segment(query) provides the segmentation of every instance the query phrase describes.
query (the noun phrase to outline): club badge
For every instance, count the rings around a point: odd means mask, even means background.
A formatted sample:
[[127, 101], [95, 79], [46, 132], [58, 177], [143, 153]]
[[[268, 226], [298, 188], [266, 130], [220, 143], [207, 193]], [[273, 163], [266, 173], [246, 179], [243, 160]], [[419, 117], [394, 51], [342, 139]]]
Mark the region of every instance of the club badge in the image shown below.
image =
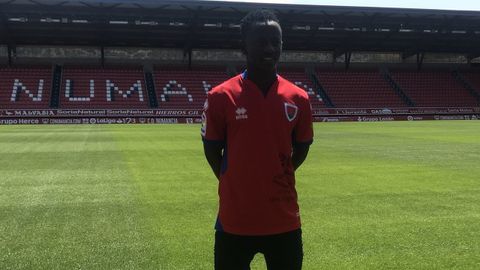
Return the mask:
[[285, 102], [284, 104], [285, 112], [286, 117], [288, 121], [292, 122], [296, 117], [298, 112], [298, 108], [296, 105]]

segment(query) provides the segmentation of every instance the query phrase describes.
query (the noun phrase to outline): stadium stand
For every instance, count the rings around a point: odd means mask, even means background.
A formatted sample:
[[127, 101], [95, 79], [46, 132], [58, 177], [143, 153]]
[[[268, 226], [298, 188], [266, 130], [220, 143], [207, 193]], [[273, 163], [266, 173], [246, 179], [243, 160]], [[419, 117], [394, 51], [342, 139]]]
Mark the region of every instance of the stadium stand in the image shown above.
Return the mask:
[[170, 109], [202, 109], [206, 98], [206, 93], [213, 87], [228, 79], [225, 69], [212, 67], [197, 68], [190, 70], [184, 68], [166, 67], [156, 67], [154, 74], [155, 80], [155, 85], [159, 108]]
[[137, 109], [148, 108], [148, 104], [147, 91], [145, 91], [144, 75], [142, 69], [120, 68], [90, 68], [66, 67], [63, 71], [63, 75], [60, 94], [60, 108], [67, 109]]
[[305, 72], [299, 71], [292, 71], [287, 70], [283, 71], [280, 71], [279, 74], [299, 87], [303, 89], [308, 93], [310, 101], [312, 108], [322, 108], [326, 107], [321, 97], [315, 90], [313, 84], [310, 79], [306, 76]]
[[403, 107], [407, 106], [382, 77], [380, 73], [376, 71], [333, 71], [317, 70], [317, 76], [324, 89], [337, 108], [353, 108], [370, 107], [374, 108], [391, 107]]
[[474, 97], [457, 81], [454, 78], [450, 72], [442, 71], [423, 71], [419, 72], [393, 71], [391, 74], [393, 78], [400, 86], [406, 94], [415, 102], [417, 106], [422, 107], [473, 107], [478, 105]]
[[0, 108], [7, 109], [44, 109], [49, 108], [51, 81], [52, 72], [51, 68], [39, 67], [41, 68], [0, 68]]
[[[0, 64], [10, 68], [0, 68], [0, 118], [15, 118], [8, 109], [50, 109], [58, 119], [68, 117], [55, 109], [120, 109], [113, 112], [95, 113], [89, 116], [106, 119], [110, 117], [154, 117], [173, 117], [166, 109], [188, 111], [189, 122], [199, 121], [207, 90], [243, 71], [244, 57], [241, 52], [241, 35], [238, 28], [239, 19], [253, 9], [268, 7], [278, 12], [282, 24], [285, 50], [279, 65], [279, 74], [308, 92], [317, 121], [357, 121], [346, 108], [369, 117], [375, 109], [398, 109], [398, 120], [445, 119], [444, 115], [430, 116], [430, 112], [459, 114], [465, 120], [464, 113], [475, 114], [475, 119], [480, 119], [480, 77], [478, 71], [480, 64], [480, 39], [477, 34], [480, 12], [308, 5], [296, 5], [179, 0], [151, 1], [146, 0], [132, 1], [109, 0], [110, 6], [106, 14], [104, 2], [72, 0], [54, 4], [47, 0], [26, 1], [14, 0], [1, 3], [3, 22], [0, 27]], [[406, 118], [404, 111], [423, 114], [428, 118]], [[122, 109], [153, 109], [141, 116], [136, 112], [122, 111]], [[427, 112], [421, 107], [440, 107]], [[82, 115], [68, 114], [71, 119], [86, 115]], [[412, 48], [412, 40], [422, 40]], [[81, 19], [71, 14], [85, 14]], [[156, 119], [155, 123], [163, 123], [165, 119]], [[179, 118], [172, 122], [187, 122]]]
[[[65, 67], [63, 71], [59, 109], [142, 109], [149, 108], [148, 95], [145, 85], [144, 74], [141, 69], [135, 68]], [[362, 108], [406, 107], [405, 103], [377, 71], [335, 71], [317, 70], [317, 75], [323, 87], [337, 108]], [[154, 70], [154, 81], [159, 109], [190, 109], [197, 110], [202, 108], [206, 92], [229, 78], [223, 67], [201, 67], [190, 70], [180, 67], [162, 66]], [[463, 86], [454, 79], [451, 73], [444, 71], [425, 71], [421, 72], [405, 71], [390, 72], [392, 77], [417, 107], [461, 107], [478, 106], [478, 102]], [[51, 68], [0, 68], [1, 83], [0, 104], [5, 109], [49, 109], [51, 82]], [[292, 69], [282, 69], [279, 74], [308, 92], [313, 108], [326, 108], [325, 104], [319, 94], [314, 90], [312, 82], [303, 71]], [[478, 93], [480, 88], [480, 77], [475, 72], [465, 72], [464, 76]]]
[[478, 72], [465, 72], [467, 73], [463, 73], [464, 78], [468, 80], [471, 84], [474, 90], [477, 95], [480, 95], [480, 73]]

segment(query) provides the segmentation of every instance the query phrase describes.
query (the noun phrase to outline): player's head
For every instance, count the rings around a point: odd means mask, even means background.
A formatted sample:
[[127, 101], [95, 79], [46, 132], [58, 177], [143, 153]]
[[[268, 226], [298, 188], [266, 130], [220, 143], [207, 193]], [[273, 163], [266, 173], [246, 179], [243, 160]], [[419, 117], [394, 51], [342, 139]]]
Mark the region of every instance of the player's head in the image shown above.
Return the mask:
[[277, 17], [271, 10], [261, 9], [249, 13], [241, 20], [242, 52], [247, 56], [247, 63], [249, 66], [253, 66], [259, 69], [268, 70], [274, 69], [276, 67], [282, 51], [282, 30]]

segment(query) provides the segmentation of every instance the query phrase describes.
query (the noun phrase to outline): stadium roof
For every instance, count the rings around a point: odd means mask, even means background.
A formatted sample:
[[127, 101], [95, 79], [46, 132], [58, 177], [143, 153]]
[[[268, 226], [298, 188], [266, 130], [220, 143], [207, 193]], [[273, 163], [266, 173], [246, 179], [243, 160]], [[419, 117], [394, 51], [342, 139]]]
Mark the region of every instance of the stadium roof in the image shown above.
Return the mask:
[[278, 13], [284, 32], [285, 49], [318, 51], [331, 50], [339, 54], [348, 51], [400, 51], [407, 55], [419, 52], [446, 52], [467, 54], [473, 56], [480, 56], [480, 12], [412, 9], [349, 7], [249, 3], [208, 1], [104, 0], [0, 0], [0, 43], [14, 46], [23, 44], [34, 45], [78, 45], [152, 47], [199, 48], [239, 48], [238, 22], [248, 11], [259, 8], [270, 8]]

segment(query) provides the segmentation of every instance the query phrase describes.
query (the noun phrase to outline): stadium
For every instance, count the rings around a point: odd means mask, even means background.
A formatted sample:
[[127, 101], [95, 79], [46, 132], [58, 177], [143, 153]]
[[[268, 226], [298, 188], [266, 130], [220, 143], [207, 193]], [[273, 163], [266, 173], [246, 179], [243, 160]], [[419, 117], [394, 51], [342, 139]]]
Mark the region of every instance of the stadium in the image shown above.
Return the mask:
[[[284, 49], [278, 69], [279, 74], [307, 91], [313, 111], [315, 138], [309, 157], [298, 173], [298, 186], [305, 243], [304, 269], [480, 269], [480, 197], [478, 185], [480, 149], [480, 63], [480, 11], [467, 11], [248, 3], [213, 1], [92, 0], [0, 0], [0, 269], [212, 269], [212, 234], [217, 208], [217, 184], [203, 156], [199, 126], [206, 94], [215, 86], [245, 70], [245, 58], [240, 51], [241, 41], [239, 22], [248, 12], [259, 8], [269, 8], [277, 13], [283, 29]], [[251, 269], [266, 269], [258, 254]]]

